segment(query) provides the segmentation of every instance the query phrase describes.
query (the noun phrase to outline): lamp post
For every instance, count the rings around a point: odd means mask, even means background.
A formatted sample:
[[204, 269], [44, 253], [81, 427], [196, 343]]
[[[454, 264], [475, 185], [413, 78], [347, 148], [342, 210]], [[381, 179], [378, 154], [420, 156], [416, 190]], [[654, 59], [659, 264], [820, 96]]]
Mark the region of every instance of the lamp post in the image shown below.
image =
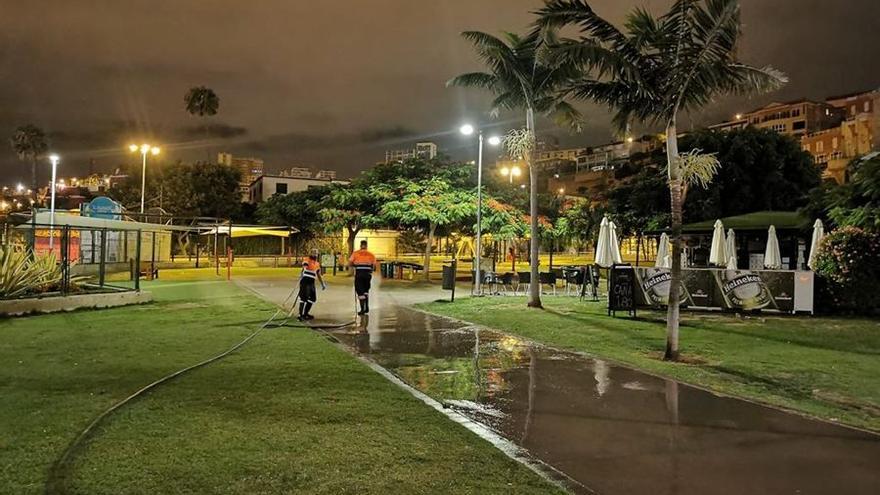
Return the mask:
[[[478, 130], [478, 137], [477, 182], [477, 218], [476, 231], [475, 254], [475, 295], [479, 296], [482, 295], [481, 289], [482, 247], [482, 231], [481, 227], [482, 217], [482, 172], [483, 144], [484, 138], [482, 130]], [[463, 135], [468, 136], [473, 134], [475, 130], [471, 124], [461, 126], [460, 131]], [[501, 139], [497, 136], [493, 136], [488, 139], [490, 145], [496, 146], [501, 143]]]
[[139, 146], [132, 144], [129, 146], [129, 150], [133, 153], [140, 151], [142, 155], [142, 182], [141, 193], [140, 212], [142, 216], [144, 212], [145, 194], [145, 184], [146, 166], [147, 154], [150, 153], [157, 156], [160, 152], [160, 148], [145, 143]]
[[49, 156], [52, 168], [51, 175], [50, 198], [50, 220], [49, 243], [49, 249], [52, 253], [54, 246], [54, 232], [55, 210], [57, 165], [60, 159], [57, 154], [53, 154]]
[[500, 170], [501, 175], [509, 178], [509, 183], [512, 184], [513, 178], [521, 176], [521, 170], [518, 166], [514, 166], [510, 168], [504, 167]]

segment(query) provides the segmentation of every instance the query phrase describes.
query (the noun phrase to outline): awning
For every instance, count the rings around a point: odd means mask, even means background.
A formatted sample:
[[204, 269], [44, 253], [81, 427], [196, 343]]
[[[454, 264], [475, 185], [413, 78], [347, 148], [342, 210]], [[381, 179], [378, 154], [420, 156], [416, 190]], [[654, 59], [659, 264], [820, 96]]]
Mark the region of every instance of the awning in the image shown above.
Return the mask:
[[[725, 227], [739, 231], [757, 231], [766, 232], [772, 224], [778, 230], [808, 230], [811, 226], [810, 219], [801, 215], [797, 212], [777, 211], [762, 211], [741, 215], [728, 217], [720, 219]], [[712, 233], [716, 220], [708, 220], [682, 226], [683, 233]]]
[[[299, 232], [297, 228], [274, 226], [235, 226], [222, 225], [206, 227], [208, 228], [200, 233], [203, 235], [229, 235], [231, 228], [232, 238], [263, 236], [287, 237], [292, 234]], [[206, 228], [204, 225], [202, 228]]]
[[51, 213], [47, 211], [39, 211], [34, 219], [28, 217], [27, 221], [17, 226], [18, 229], [30, 229], [34, 223], [40, 228], [45, 228], [51, 225], [57, 227], [68, 226], [83, 229], [131, 230], [137, 230], [153, 232], [166, 231], [191, 231], [196, 230], [191, 227], [149, 223], [89, 217], [56, 212], [53, 224], [51, 220]]

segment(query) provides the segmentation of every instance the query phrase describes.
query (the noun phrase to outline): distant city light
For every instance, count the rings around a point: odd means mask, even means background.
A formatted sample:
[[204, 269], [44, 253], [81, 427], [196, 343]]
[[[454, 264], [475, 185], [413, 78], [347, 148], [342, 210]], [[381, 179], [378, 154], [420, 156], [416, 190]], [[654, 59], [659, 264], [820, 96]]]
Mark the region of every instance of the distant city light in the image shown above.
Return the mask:
[[19, 182], [16, 187], [16, 191], [20, 193], [24, 191], [25, 187], [21, 184]]

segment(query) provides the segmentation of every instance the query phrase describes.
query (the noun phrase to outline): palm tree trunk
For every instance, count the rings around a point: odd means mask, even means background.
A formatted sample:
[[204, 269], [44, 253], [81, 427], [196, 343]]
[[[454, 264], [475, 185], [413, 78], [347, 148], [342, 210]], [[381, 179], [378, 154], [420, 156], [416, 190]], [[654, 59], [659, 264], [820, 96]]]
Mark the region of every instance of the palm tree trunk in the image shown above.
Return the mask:
[[677, 360], [679, 356], [679, 327], [681, 274], [682, 236], [682, 186], [678, 161], [678, 149], [675, 119], [673, 118], [666, 128], [667, 140], [668, 177], [669, 181], [671, 205], [671, 227], [672, 261], [667, 317], [667, 344], [664, 359], [669, 360]]
[[425, 280], [430, 281], [430, 267], [432, 250], [435, 232], [436, 230], [436, 224], [431, 223], [428, 230], [428, 234], [424, 257], [424, 274]]
[[535, 163], [534, 160], [536, 143], [534, 119], [534, 112], [532, 108], [528, 108], [526, 121], [528, 130], [532, 140], [532, 147], [527, 157], [527, 167], [529, 171], [530, 193], [530, 281], [528, 307], [538, 308], [542, 308], [540, 294], [538, 249], [539, 245], [538, 214], [537, 194], [538, 182], [538, 172], [534, 167]]
[[37, 194], [37, 160], [35, 154], [31, 154], [32, 173], [31, 188], [31, 199], [35, 202], [31, 206], [32, 208], [36, 207]]

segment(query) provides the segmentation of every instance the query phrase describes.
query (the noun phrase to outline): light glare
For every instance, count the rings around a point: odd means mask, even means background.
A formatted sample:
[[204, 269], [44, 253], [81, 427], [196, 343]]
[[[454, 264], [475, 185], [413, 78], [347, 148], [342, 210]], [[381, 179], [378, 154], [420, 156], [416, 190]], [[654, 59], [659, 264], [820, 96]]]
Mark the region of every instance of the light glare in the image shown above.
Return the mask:
[[464, 124], [466, 125], [461, 126], [460, 129], [461, 134], [468, 136], [473, 134], [475, 130], [473, 126], [469, 124]]
[[497, 136], [491, 136], [488, 140], [489, 144], [493, 146], [497, 146], [501, 144], [501, 138]]

